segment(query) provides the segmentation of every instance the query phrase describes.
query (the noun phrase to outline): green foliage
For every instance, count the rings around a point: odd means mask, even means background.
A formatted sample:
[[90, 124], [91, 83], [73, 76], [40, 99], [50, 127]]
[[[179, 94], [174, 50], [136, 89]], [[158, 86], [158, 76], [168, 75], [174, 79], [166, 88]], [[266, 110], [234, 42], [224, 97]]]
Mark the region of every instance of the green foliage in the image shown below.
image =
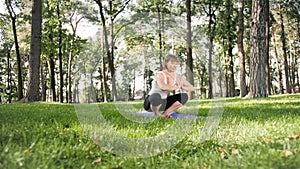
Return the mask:
[[[189, 121], [188, 124], [197, 124], [170, 150], [157, 155], [145, 158], [130, 158], [107, 151], [94, 143], [83, 129], [75, 113], [74, 105], [42, 103], [0, 105], [0, 168], [12, 168], [137, 168], [297, 168], [300, 164], [299, 142], [300, 132], [299, 122], [300, 118], [300, 95], [283, 95], [257, 99], [242, 99], [236, 98], [228, 99], [225, 104], [223, 116], [218, 128], [206, 141], [201, 140], [204, 118], [193, 122]], [[130, 138], [154, 136], [163, 131], [169, 125], [175, 122], [171, 119], [158, 119], [149, 123], [137, 123], [129, 120], [120, 114], [116, 108], [116, 104], [125, 105], [130, 105], [142, 110], [142, 102], [98, 104], [105, 119], [112, 124], [114, 130]], [[193, 100], [186, 105], [186, 110], [198, 112], [198, 115], [206, 116], [210, 109], [210, 100], [201, 101]]]

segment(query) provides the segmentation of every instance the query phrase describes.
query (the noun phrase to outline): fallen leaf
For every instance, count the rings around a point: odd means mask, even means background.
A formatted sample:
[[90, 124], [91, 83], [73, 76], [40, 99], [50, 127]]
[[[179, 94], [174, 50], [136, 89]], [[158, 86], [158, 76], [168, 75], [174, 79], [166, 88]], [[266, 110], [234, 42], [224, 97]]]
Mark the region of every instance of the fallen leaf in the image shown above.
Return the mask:
[[226, 148], [222, 148], [220, 147], [219, 146], [218, 151], [222, 153], [226, 151], [228, 149]]
[[25, 150], [24, 151], [23, 153], [25, 154], [30, 152], [32, 149], [31, 147]]
[[299, 135], [292, 135], [294, 136], [289, 136], [288, 139], [290, 140], [299, 139], [300, 137]]
[[274, 140], [270, 139], [271, 138], [266, 138], [265, 142], [266, 141], [268, 143], [274, 143]]
[[93, 163], [97, 163], [101, 162], [101, 158], [100, 157], [96, 159], [93, 161]]
[[30, 152], [34, 146], [35, 146], [36, 142], [33, 142], [30, 146], [30, 147], [25, 150], [24, 151], [23, 153], [25, 154]]
[[289, 140], [298, 139], [300, 138], [300, 133], [299, 131], [298, 135], [293, 135], [288, 137]]

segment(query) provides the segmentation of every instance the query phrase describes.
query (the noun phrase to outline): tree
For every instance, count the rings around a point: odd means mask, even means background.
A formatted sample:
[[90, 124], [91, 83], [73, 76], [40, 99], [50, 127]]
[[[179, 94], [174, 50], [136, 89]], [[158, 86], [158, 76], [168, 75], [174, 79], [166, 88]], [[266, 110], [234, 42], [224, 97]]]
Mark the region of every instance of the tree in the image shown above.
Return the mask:
[[217, 13], [221, 4], [220, 2], [222, 2], [219, 0], [215, 1], [211, 0], [207, 0], [207, 1], [201, 2], [200, 4], [203, 10], [208, 18], [208, 23], [206, 33], [208, 37], [209, 41], [209, 50], [208, 69], [208, 98], [213, 98], [213, 94], [212, 75], [213, 74], [212, 69], [212, 64], [213, 46], [216, 34], [215, 32], [217, 23], [216, 13]]
[[39, 92], [40, 72], [40, 65], [41, 45], [41, 36], [42, 16], [42, 0], [35, 0], [33, 1], [32, 14], [32, 19], [31, 40], [31, 44], [29, 62], [29, 72], [28, 87], [27, 96], [26, 96], [29, 102], [39, 101]]
[[217, 43], [218, 41], [221, 46], [220, 45], [220, 52], [223, 52], [225, 77], [226, 95], [227, 97], [231, 97], [235, 96], [235, 88], [234, 67], [234, 57], [233, 50], [236, 43], [236, 38], [237, 16], [237, 11], [233, 6], [232, 2], [228, 0], [224, 1], [224, 7], [220, 7], [220, 11], [218, 13], [218, 20], [216, 37]]
[[57, 18], [59, 21], [59, 26], [58, 24], [59, 30], [59, 40], [58, 45], [59, 49], [58, 50], [59, 66], [59, 77], [60, 81], [59, 94], [59, 100], [62, 104], [64, 99], [63, 96], [64, 79], [63, 76], [63, 55], [62, 48], [63, 34], [62, 19], [60, 7], [60, 6], [59, 2], [57, 5]]
[[[192, 38], [191, 21], [192, 23], [191, 17], [192, 13], [191, 12], [191, 0], [186, 0], [186, 11], [187, 29], [187, 39], [186, 43], [187, 57], [186, 63], [187, 67], [187, 80], [193, 85], [194, 85], [193, 70], [193, 65], [192, 48]], [[194, 92], [189, 92], [189, 97], [190, 99], [194, 98]]]
[[278, 15], [280, 16], [279, 21], [280, 19], [281, 31], [281, 35], [282, 51], [282, 57], [284, 68], [285, 79], [286, 89], [286, 93], [291, 93], [290, 83], [289, 78], [289, 70], [288, 70], [289, 68], [287, 58], [286, 42], [285, 31], [285, 30], [283, 18], [283, 14], [281, 13]]
[[270, 96], [271, 93], [271, 74], [270, 69], [271, 71], [270, 66], [270, 58], [269, 54], [270, 44], [270, 15], [269, 8], [270, 10], [269, 1], [267, 1], [266, 4], [266, 18], [267, 16], [266, 21], [266, 50], [267, 48], [266, 53], [267, 51], [266, 58], [266, 79], [267, 91]]
[[276, 44], [277, 44], [275, 36], [275, 27], [276, 26], [272, 25], [272, 32], [273, 46], [275, 58], [276, 66], [278, 73], [278, 80], [277, 80], [279, 84], [279, 93], [282, 94], [284, 93], [282, 78], [282, 73], [280, 67], [280, 61], [278, 55]]
[[47, 52], [48, 58], [48, 60], [47, 61], [49, 65], [50, 81], [50, 90], [52, 97], [52, 101], [55, 102], [56, 100], [56, 79], [55, 77], [56, 73], [55, 69], [56, 65], [55, 63], [56, 57], [55, 59], [56, 53], [56, 44], [55, 46], [56, 41], [54, 40], [56, 37], [55, 33], [56, 27], [56, 21], [55, 23], [56, 18], [54, 16], [55, 12], [54, 11], [55, 5], [51, 4], [52, 2], [47, 1], [47, 6], [45, 7], [49, 10], [47, 11], [48, 15], [49, 23], [48, 21], [46, 29], [48, 29], [48, 35], [44, 34], [49, 37], [48, 38], [47, 43], [48, 41], [49, 46], [46, 46], [46, 49], [48, 49], [48, 54]]
[[[104, 6], [102, 1], [98, 0], [93, 0], [98, 4], [101, 20], [102, 28], [104, 35], [104, 41], [107, 58], [108, 58], [109, 68], [112, 80], [112, 96], [114, 101], [118, 100], [117, 99], [117, 93], [116, 84], [115, 73], [114, 58], [115, 38], [116, 34], [114, 32], [114, 24], [117, 17], [120, 13], [124, 11], [127, 5], [129, 4], [130, 0], [127, 0], [123, 2], [114, 2], [111, 0], [108, 1], [109, 6], [108, 9]], [[106, 23], [107, 19], [104, 14], [108, 14], [109, 19], [110, 23], [110, 42], [109, 44], [108, 34], [109, 36], [107, 25]]]
[[250, 33], [250, 41], [251, 45], [250, 50], [250, 91], [248, 95], [248, 97], [252, 98], [263, 97], [267, 97], [266, 84], [266, 69], [265, 71], [266, 60], [265, 58], [267, 54], [266, 49], [266, 26], [267, 8], [266, 10], [267, 5], [266, 0], [252, 0], [251, 26]]
[[13, 10], [15, 9], [14, 6], [18, 7], [19, 5], [20, 7], [21, 2], [8, 0], [5, 0], [5, 3], [9, 13], [11, 21], [14, 38], [15, 45], [15, 49], [17, 58], [17, 62], [18, 76], [18, 100], [22, 99], [24, 97], [23, 94], [23, 85], [22, 72], [21, 59], [19, 47], [17, 32], [16, 23], [17, 15], [15, 11]]
[[245, 59], [245, 54], [243, 42], [244, 36], [244, 0], [239, 0], [239, 4], [238, 21], [237, 43], [238, 49], [239, 62], [240, 70], [240, 97], [243, 97], [247, 95], [248, 91], [247, 90], [246, 82], [246, 78]]

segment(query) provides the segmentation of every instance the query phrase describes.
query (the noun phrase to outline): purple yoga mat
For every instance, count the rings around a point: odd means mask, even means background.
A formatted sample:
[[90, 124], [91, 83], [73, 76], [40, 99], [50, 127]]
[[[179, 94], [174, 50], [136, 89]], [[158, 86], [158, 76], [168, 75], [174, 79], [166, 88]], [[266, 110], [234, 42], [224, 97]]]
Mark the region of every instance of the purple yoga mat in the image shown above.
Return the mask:
[[[175, 119], [192, 119], [205, 118], [204, 116], [200, 116], [189, 114], [181, 114], [174, 112], [172, 112], [171, 114], [170, 112], [170, 116]], [[154, 116], [154, 112], [140, 112], [137, 114], [144, 116]]]

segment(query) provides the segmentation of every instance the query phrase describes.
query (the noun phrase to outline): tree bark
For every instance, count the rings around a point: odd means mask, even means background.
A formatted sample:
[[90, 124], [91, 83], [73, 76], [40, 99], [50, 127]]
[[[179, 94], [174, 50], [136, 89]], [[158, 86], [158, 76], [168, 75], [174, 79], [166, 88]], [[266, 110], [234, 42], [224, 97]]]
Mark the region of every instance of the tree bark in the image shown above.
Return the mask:
[[64, 81], [63, 76], [63, 63], [62, 54], [63, 56], [62, 51], [62, 41], [63, 35], [62, 28], [63, 30], [62, 26], [62, 22], [60, 16], [60, 6], [61, 5], [57, 4], [57, 16], [59, 20], [59, 42], [58, 46], [59, 46], [58, 52], [59, 64], [59, 78], [60, 82], [59, 91], [59, 100], [62, 104], [63, 102], [63, 88], [64, 86], [63, 79]]
[[288, 70], [289, 68], [287, 60], [286, 45], [285, 34], [283, 18], [282, 13], [280, 13], [280, 17], [281, 31], [281, 35], [282, 51], [282, 57], [284, 69], [285, 77], [286, 93], [291, 93], [290, 85], [289, 80], [289, 72]]
[[117, 98], [117, 96], [115, 83], [114, 78], [115, 78], [114, 71], [114, 66], [113, 61], [111, 57], [112, 57], [109, 46], [108, 39], [108, 34], [106, 28], [106, 22], [103, 11], [103, 6], [101, 1], [99, 0], [95, 0], [96, 2], [99, 6], [101, 20], [102, 26], [102, 28], [104, 32], [104, 41], [106, 53], [108, 59], [109, 67], [111, 75], [112, 81], [112, 95], [114, 102]]
[[282, 74], [280, 66], [280, 61], [278, 55], [276, 44], [275, 29], [273, 26], [272, 30], [273, 44], [274, 52], [276, 60], [276, 66], [278, 73], [278, 77], [279, 89], [279, 93], [282, 94], [284, 93], [283, 85], [282, 80]]
[[68, 103], [72, 103], [73, 102], [72, 95], [72, 70], [73, 54], [72, 55], [73, 46], [72, 48], [73, 43], [71, 42], [69, 54], [68, 65], [68, 74], [67, 78], [68, 82]]
[[[233, 39], [231, 33], [227, 33], [225, 36], [227, 41], [227, 54], [229, 58], [228, 70], [229, 84], [228, 88], [229, 90], [229, 95], [230, 97], [234, 97], [235, 95], [235, 88], [234, 71], [233, 53]], [[226, 28], [228, 32], [231, 32], [232, 28], [232, 23], [231, 19], [232, 13], [230, 0], [226, 0], [226, 20], [227, 20], [226, 24]]]
[[243, 97], [247, 95], [248, 91], [247, 90], [246, 82], [246, 78], [245, 59], [245, 54], [243, 42], [244, 36], [244, 12], [243, 14], [244, 8], [244, 0], [239, 0], [239, 4], [238, 21], [238, 35], [237, 40], [238, 52], [240, 71], [240, 97]]
[[73, 17], [75, 16], [75, 12], [73, 12], [69, 21], [70, 25], [72, 29], [72, 36], [69, 48], [68, 68], [68, 73], [67, 77], [68, 83], [68, 93], [67, 91], [68, 97], [67, 102], [70, 103], [71, 103], [75, 100], [72, 99], [72, 66], [75, 53], [75, 43], [76, 33], [78, 25], [83, 18], [83, 16], [82, 15], [79, 19], [75, 18], [77, 19], [74, 25], [73, 24]]
[[269, 11], [270, 7], [269, 5], [269, 1], [267, 1], [266, 4], [266, 50], [267, 48], [266, 53], [267, 51], [266, 58], [266, 83], [267, 87], [268, 95], [271, 95], [271, 83], [270, 66], [270, 59], [269, 52], [270, 46], [269, 48], [270, 44], [269, 46], [270, 38], [270, 30]]
[[31, 39], [31, 44], [29, 62], [29, 72], [28, 85], [27, 98], [29, 102], [39, 101], [39, 93], [40, 73], [40, 65], [41, 45], [41, 40], [42, 12], [42, 0], [35, 0], [33, 1], [32, 14], [32, 18]]
[[265, 59], [267, 54], [266, 49], [266, 1], [268, 0], [252, 0], [252, 7], [251, 20], [250, 25], [251, 23], [250, 36], [250, 41], [251, 45], [250, 50], [250, 91], [248, 95], [248, 97], [252, 98], [263, 97], [267, 97], [266, 84], [266, 72], [265, 68], [266, 62], [265, 64], [266, 59]]
[[108, 94], [108, 88], [107, 81], [106, 68], [105, 63], [106, 65], [105, 56], [105, 49], [104, 34], [104, 30], [102, 30], [102, 37], [101, 42], [102, 40], [101, 44], [102, 50], [101, 49], [102, 53], [101, 57], [102, 59], [101, 68], [102, 80], [101, 78], [102, 86], [102, 96], [103, 102], [107, 102]]
[[[186, 4], [187, 22], [187, 40], [186, 44], [187, 52], [187, 58], [186, 62], [187, 68], [187, 80], [193, 85], [194, 85], [193, 70], [193, 65], [192, 48], [192, 39], [191, 22], [191, 0], [186, 0]], [[189, 95], [189, 99], [193, 99], [194, 97], [194, 92], [189, 92], [188, 95]]]
[[8, 103], [11, 103], [12, 101], [12, 77], [11, 70], [11, 66], [10, 59], [11, 61], [11, 56], [10, 51], [11, 53], [11, 47], [10, 47], [7, 53], [7, 89], [8, 99]]
[[41, 79], [41, 86], [42, 92], [41, 90], [42, 101], [46, 101], [46, 97], [47, 97], [46, 93], [46, 89], [47, 87], [45, 77], [46, 77], [44, 69], [44, 66], [42, 62], [40, 67], [41, 71], [41, 75], [40, 73]]
[[[54, 53], [52, 52], [50, 52], [49, 64], [50, 80], [50, 89], [52, 97], [52, 101], [56, 102], [56, 88], [55, 73], [55, 68]], [[50, 35], [50, 40], [53, 41], [52, 34], [51, 32]]]
[[294, 49], [293, 47], [294, 43], [293, 45], [293, 40], [290, 40], [290, 56], [291, 60], [290, 58], [291, 62], [291, 91], [292, 93], [296, 93], [296, 90], [295, 85], [296, 87], [295, 79], [296, 75], [295, 77], [296, 73], [295, 73], [296, 71], [296, 65], [297, 61], [296, 56], [296, 50], [294, 45]]
[[[118, 97], [117, 95], [115, 71], [114, 62], [114, 29], [114, 19], [111, 13], [110, 16], [110, 20], [111, 24], [110, 27], [111, 43], [111, 48], [108, 56], [110, 72], [111, 72], [112, 84], [112, 93], [113, 101], [117, 101]], [[113, 11], [112, 2], [112, 0], [109, 1], [110, 11]], [[105, 34], [106, 40], [108, 36], [106, 31], [105, 30]], [[104, 23], [103, 29], [107, 29], [106, 28]], [[105, 22], [105, 19], [101, 21]], [[104, 15], [103, 17], [100, 18], [104, 18]], [[108, 43], [107, 46], [109, 46]]]
[[18, 100], [20, 100], [24, 97], [23, 92], [23, 86], [22, 69], [21, 58], [19, 48], [18, 38], [17, 34], [16, 25], [16, 15], [13, 9], [14, 9], [11, 3], [11, 1], [6, 0], [5, 3], [7, 7], [10, 17], [11, 20], [13, 33], [15, 46], [17, 61], [17, 72], [18, 86], [17, 90]]
[[162, 71], [163, 67], [162, 60], [163, 56], [162, 56], [163, 54], [162, 53], [163, 49], [162, 44], [162, 25], [161, 12], [160, 5], [158, 2], [156, 5], [157, 9], [158, 21], [158, 36], [159, 40], [158, 38], [159, 42], [159, 58], [160, 68]]

